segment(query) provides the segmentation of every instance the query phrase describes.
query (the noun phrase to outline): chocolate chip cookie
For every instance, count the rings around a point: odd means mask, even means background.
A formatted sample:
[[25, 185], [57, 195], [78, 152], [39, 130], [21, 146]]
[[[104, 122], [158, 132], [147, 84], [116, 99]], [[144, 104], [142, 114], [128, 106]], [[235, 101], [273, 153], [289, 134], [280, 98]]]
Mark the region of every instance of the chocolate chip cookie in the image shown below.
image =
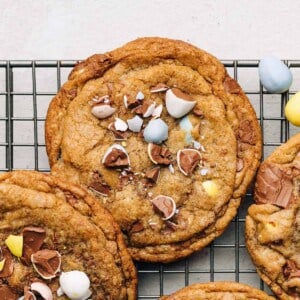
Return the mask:
[[95, 199], [84, 190], [79, 187], [60, 180], [52, 176], [32, 171], [17, 171], [0, 175], [0, 291], [1, 299], [15, 300], [22, 296], [26, 299], [33, 299], [41, 297], [45, 299], [136, 299], [136, 271], [124, 243], [120, 229], [108, 212], [99, 205], [99, 201]]
[[300, 203], [299, 191], [300, 179], [300, 134], [297, 134], [273, 152], [262, 164], [259, 170], [255, 187], [255, 198], [256, 204], [250, 206], [246, 220], [246, 241], [248, 250], [260, 276], [280, 299], [298, 299], [300, 295], [300, 215], [299, 211]]
[[130, 251], [135, 259], [156, 262], [169, 262], [186, 256], [204, 247], [222, 233], [236, 213], [241, 197], [245, 192], [257, 168], [261, 153], [261, 139], [259, 126], [252, 106], [237, 83], [229, 77], [223, 65], [210, 54], [184, 42], [160, 38], [143, 38], [129, 43], [122, 47], [102, 55], [95, 55], [75, 66], [67, 81], [50, 104], [46, 122], [46, 143], [52, 174], [62, 177], [87, 187], [111, 212], [123, 231]]
[[231, 282], [212, 282], [210, 283], [204, 283], [194, 284], [190, 286], [184, 288], [176, 292], [169, 296], [163, 297], [162, 296], [161, 300], [183, 300], [187, 299], [196, 300], [240, 300], [245, 299], [260, 300], [274, 300], [274, 298], [266, 294], [265, 292], [241, 283]]

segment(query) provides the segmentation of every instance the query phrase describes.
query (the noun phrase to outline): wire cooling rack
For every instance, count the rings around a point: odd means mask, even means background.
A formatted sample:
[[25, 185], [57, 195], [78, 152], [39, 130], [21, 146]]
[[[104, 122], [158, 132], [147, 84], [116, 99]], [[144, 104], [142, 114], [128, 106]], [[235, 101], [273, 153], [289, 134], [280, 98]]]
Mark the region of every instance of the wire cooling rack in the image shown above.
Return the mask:
[[[45, 117], [49, 103], [67, 77], [76, 61], [0, 61], [0, 172], [4, 172], [18, 169], [29, 169], [50, 172], [45, 148], [44, 133]], [[223, 235], [217, 239], [209, 246], [186, 259], [166, 265], [141, 263], [137, 264], [139, 276], [139, 299], [157, 299], [160, 295], [169, 294], [187, 285], [197, 282], [219, 281], [226, 280], [243, 282], [271, 293], [259, 278], [245, 248], [244, 233], [245, 216], [248, 207], [253, 201], [251, 186], [239, 210], [237, 217], [233, 220]], [[300, 90], [300, 61], [284, 61], [292, 71], [294, 79], [293, 84], [289, 92], [282, 94], [271, 94], [262, 89], [258, 76], [258, 61], [234, 60], [223, 61], [229, 74], [238, 81], [248, 96], [255, 109], [262, 128], [263, 138], [263, 157], [267, 156], [278, 146], [299, 130], [288, 123], [284, 117], [284, 106], [291, 95]]]

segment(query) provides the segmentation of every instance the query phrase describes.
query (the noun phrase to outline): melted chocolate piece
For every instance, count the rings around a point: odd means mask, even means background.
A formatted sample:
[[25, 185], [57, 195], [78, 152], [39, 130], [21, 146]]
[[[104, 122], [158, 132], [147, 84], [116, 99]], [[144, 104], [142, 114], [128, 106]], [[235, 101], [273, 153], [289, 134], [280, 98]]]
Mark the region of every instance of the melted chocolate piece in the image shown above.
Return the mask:
[[10, 288], [7, 286], [0, 286], [0, 290], [1, 300], [16, 300], [18, 299], [18, 295]]
[[169, 165], [171, 162], [171, 152], [165, 147], [160, 146], [156, 144], [152, 144], [151, 147], [151, 156], [154, 161], [158, 164]]
[[245, 120], [240, 123], [237, 133], [238, 139], [242, 142], [247, 143], [251, 145], [255, 145], [256, 141], [255, 131], [253, 130], [253, 126], [252, 122], [248, 120]]
[[152, 185], [156, 183], [158, 179], [160, 171], [160, 167], [158, 166], [159, 167], [155, 167], [150, 169], [146, 171], [145, 176], [146, 177], [149, 184]]
[[290, 169], [286, 170], [280, 169], [277, 165], [270, 163], [266, 163], [262, 165], [259, 171], [256, 182], [255, 199], [256, 203], [261, 204], [268, 203], [276, 205], [283, 208], [287, 207], [293, 198], [293, 188], [292, 173]]
[[154, 209], [155, 211], [164, 217], [164, 219], [168, 219], [172, 217], [173, 216], [175, 212], [174, 208], [175, 202], [170, 197], [166, 197], [162, 195], [158, 196], [151, 201]]
[[61, 258], [60, 254], [57, 251], [53, 250], [44, 249], [39, 251], [32, 255], [31, 259], [38, 273], [44, 278], [51, 278], [55, 277], [60, 270]]
[[112, 148], [112, 149], [105, 159], [106, 160], [102, 163], [107, 167], [121, 167], [128, 166], [129, 164], [128, 156], [121, 150], [116, 148]]
[[190, 175], [197, 166], [199, 163], [201, 159], [201, 155], [198, 151], [191, 149], [183, 149], [185, 150], [181, 150], [179, 154], [179, 161], [178, 163], [182, 170], [188, 175]]
[[134, 174], [134, 173], [131, 168], [128, 168], [121, 171], [119, 178], [119, 187], [121, 188], [131, 182], [135, 181], [136, 177]]
[[103, 195], [108, 196], [110, 193], [111, 188], [110, 187], [104, 180], [99, 172], [93, 172], [92, 178], [92, 182], [89, 184], [88, 188], [97, 192]]
[[39, 227], [25, 227], [22, 232], [23, 236], [23, 253], [22, 260], [25, 264], [30, 265], [31, 255], [36, 252], [40, 249], [45, 239], [46, 235], [46, 233], [44, 229]]
[[0, 273], [0, 278], [6, 278], [12, 275], [14, 268], [13, 258], [9, 250], [5, 248], [2, 247], [1, 250], [2, 254], [2, 258], [0, 259], [5, 259], [4, 267], [3, 268]]

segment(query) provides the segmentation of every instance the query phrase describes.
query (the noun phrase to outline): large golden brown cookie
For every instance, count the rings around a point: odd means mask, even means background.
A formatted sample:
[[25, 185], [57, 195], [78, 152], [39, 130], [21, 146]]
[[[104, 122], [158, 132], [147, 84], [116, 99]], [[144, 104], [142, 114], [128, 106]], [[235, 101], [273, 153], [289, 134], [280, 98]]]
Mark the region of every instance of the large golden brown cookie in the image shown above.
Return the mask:
[[300, 295], [300, 215], [299, 211], [300, 203], [299, 191], [300, 179], [300, 134], [297, 134], [273, 152], [268, 159], [263, 162], [259, 170], [255, 187], [255, 198], [256, 204], [250, 207], [248, 213], [246, 220], [246, 239], [248, 250], [260, 276], [271, 288], [276, 295], [281, 299], [298, 299]]
[[233, 282], [212, 282], [210, 283], [204, 283], [194, 284], [190, 286], [184, 288], [176, 292], [169, 296], [163, 297], [162, 296], [161, 300], [244, 300], [248, 299], [255, 300], [274, 300], [274, 298], [268, 295], [262, 291], [244, 284]]
[[166, 262], [187, 256], [194, 251], [201, 249], [222, 233], [236, 213], [240, 200], [257, 168], [261, 152], [260, 130], [252, 106], [236, 82], [228, 76], [223, 65], [216, 59], [202, 50], [183, 42], [159, 38], [141, 38], [120, 48], [102, 55], [95, 55], [77, 65], [69, 76], [69, 80], [62, 88], [50, 104], [46, 122], [46, 142], [52, 173], [88, 187], [112, 213], [125, 235], [129, 249], [135, 259]]
[[[25, 294], [25, 299], [30, 299], [30, 293], [37, 292], [50, 293], [54, 299], [71, 299], [66, 296], [84, 285], [83, 273], [68, 273], [70, 271], [80, 271], [85, 273], [90, 281], [90, 293], [81, 299], [136, 299], [136, 271], [124, 243], [120, 229], [108, 212], [99, 205], [98, 201], [81, 188], [58, 179], [52, 176], [32, 171], [16, 171], [0, 175], [0, 231], [1, 263], [5, 258], [4, 267], [0, 264], [0, 298], [13, 300]], [[71, 291], [67, 288], [70, 276], [74, 279], [74, 274], [82, 279], [70, 283], [72, 287]], [[52, 299], [49, 295], [46, 299]]]

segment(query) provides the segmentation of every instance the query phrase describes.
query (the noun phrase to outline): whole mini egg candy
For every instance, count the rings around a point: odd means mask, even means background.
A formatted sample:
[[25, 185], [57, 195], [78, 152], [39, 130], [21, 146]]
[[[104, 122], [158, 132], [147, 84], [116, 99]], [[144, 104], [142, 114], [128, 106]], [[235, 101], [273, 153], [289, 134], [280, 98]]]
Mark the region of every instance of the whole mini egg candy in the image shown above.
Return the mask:
[[285, 107], [285, 115], [289, 122], [296, 126], [300, 126], [300, 92], [299, 92], [290, 98]]
[[270, 55], [271, 56], [266, 56], [260, 61], [259, 66], [259, 74], [260, 80], [265, 89], [270, 92], [275, 93], [282, 93], [288, 90], [292, 83], [293, 78], [292, 74], [290, 70], [281, 60], [274, 56]]
[[88, 277], [85, 273], [80, 271], [74, 270], [75, 271], [63, 272], [61, 275], [59, 279], [60, 287], [62, 293], [67, 295], [70, 299], [75, 300], [84, 300], [90, 297], [92, 293], [91, 292], [89, 288], [90, 286], [90, 281]]
[[146, 141], [146, 142], [159, 144], [168, 138], [168, 126], [162, 119], [158, 118], [158, 119], [151, 120], [146, 127], [143, 134]]

